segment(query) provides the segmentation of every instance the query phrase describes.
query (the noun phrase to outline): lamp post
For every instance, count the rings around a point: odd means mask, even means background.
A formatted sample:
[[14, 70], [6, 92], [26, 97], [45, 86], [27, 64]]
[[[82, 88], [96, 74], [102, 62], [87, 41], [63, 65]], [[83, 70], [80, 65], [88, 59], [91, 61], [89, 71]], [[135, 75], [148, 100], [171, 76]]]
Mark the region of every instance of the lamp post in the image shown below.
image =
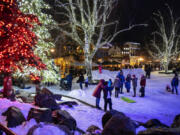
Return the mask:
[[145, 60], [141, 57], [139, 58], [138, 59], [138, 66], [141, 64], [139, 63]]

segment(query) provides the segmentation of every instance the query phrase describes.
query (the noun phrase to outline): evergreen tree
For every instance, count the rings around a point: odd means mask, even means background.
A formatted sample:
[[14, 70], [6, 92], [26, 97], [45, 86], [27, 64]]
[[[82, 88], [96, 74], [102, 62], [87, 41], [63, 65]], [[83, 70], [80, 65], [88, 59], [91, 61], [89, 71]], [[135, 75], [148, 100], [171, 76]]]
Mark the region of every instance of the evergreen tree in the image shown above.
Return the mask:
[[51, 35], [50, 34], [47, 27], [51, 25], [56, 25], [56, 24], [50, 15], [48, 15], [42, 12], [42, 9], [48, 9], [49, 7], [48, 5], [43, 2], [43, 0], [18, 0], [19, 2], [20, 10], [24, 13], [33, 14], [37, 16], [41, 24], [40, 26], [36, 26], [34, 30], [34, 31], [38, 37], [37, 47], [34, 51], [36, 55], [37, 55], [42, 59], [43, 63], [45, 63], [47, 67], [47, 69], [42, 71], [37, 70], [34, 68], [30, 70], [26, 67], [27, 71], [22, 74], [19, 70], [16, 75], [22, 76], [26, 76], [26, 75], [29, 71], [37, 74], [37, 75], [42, 77], [42, 82], [51, 82], [56, 83], [58, 82], [59, 74], [59, 68], [54, 64], [54, 60], [51, 58], [50, 57], [51, 53], [50, 50], [55, 47], [55, 44], [52, 43]]
[[36, 24], [40, 25], [39, 24], [38, 18], [34, 15], [30, 14], [25, 14], [20, 11], [17, 4], [16, 0], [1, 0], [0, 3], [0, 56], [0, 72], [4, 74], [4, 92], [3, 90], [4, 97], [9, 97], [12, 93], [12, 85], [11, 74], [13, 73], [17, 70], [23, 71], [24, 67], [22, 66], [35, 67], [39, 70], [45, 68], [45, 65], [41, 62], [40, 58], [35, 55], [33, 51], [37, 42], [37, 37], [33, 31], [32, 30]]

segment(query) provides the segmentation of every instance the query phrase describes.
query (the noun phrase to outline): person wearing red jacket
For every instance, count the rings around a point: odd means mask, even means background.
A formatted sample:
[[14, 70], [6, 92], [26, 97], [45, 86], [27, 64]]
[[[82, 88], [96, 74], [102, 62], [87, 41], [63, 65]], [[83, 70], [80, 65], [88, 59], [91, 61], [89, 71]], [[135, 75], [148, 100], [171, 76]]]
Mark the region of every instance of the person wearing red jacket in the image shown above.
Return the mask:
[[102, 89], [103, 91], [104, 85], [104, 81], [105, 83], [104, 79], [101, 79], [94, 91], [92, 95], [95, 97], [96, 97], [96, 108], [101, 109], [99, 106], [101, 94]]
[[146, 78], [143, 74], [140, 81], [140, 83], [141, 89], [140, 87], [141, 96], [139, 97], [144, 97], [145, 95], [145, 90], [146, 82]]

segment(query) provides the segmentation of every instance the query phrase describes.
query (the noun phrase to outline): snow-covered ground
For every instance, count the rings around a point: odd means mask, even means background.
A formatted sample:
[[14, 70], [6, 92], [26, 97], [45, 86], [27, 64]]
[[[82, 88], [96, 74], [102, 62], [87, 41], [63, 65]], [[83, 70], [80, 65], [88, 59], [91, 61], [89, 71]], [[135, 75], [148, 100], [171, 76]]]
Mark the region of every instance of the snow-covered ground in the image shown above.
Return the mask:
[[[173, 121], [175, 115], [180, 114], [180, 95], [174, 95], [165, 91], [165, 88], [168, 83], [170, 85], [171, 78], [172, 80], [173, 75], [158, 74], [158, 72], [153, 72], [151, 78], [152, 79], [147, 79], [146, 94], [145, 98], [136, 97], [132, 97], [133, 93], [131, 88], [131, 93], [127, 93], [124, 87], [124, 94], [120, 95], [119, 98], [114, 98], [114, 91], [112, 96], [113, 108], [124, 113], [132, 119], [138, 121], [145, 122], [150, 119], [154, 118], [158, 119], [165, 124], [170, 125]], [[91, 124], [96, 125], [102, 129], [101, 120], [104, 113], [103, 111], [92, 108], [79, 103], [79, 105], [72, 108], [62, 107], [62, 109], [66, 110], [75, 118], [77, 122], [77, 126], [85, 131]], [[79, 85], [75, 83], [77, 79], [74, 79], [73, 87], [73, 91], [68, 91], [60, 90], [60, 87], [54, 86], [48, 87], [52, 92], [66, 95], [74, 97], [80, 99], [93, 105], [95, 104], [95, 99], [92, 94], [96, 86], [91, 85], [88, 89], [79, 90]], [[28, 112], [31, 106], [33, 105], [15, 102], [11, 102], [5, 99], [0, 99], [0, 114], [5, 111], [8, 107], [13, 105], [16, 106], [22, 110], [23, 114], [27, 117]], [[103, 70], [103, 74], [99, 74], [98, 71], [93, 71], [93, 79], [103, 79], [108, 80], [110, 77], [113, 81], [118, 72]], [[19, 135], [25, 135], [30, 127], [37, 123], [33, 120], [25, 124], [12, 129], [14, 131]], [[140, 76], [145, 73], [140, 69], [136, 70], [124, 70], [124, 74], [126, 75], [129, 73], [137, 75], [140, 81]], [[136, 101], [136, 103], [127, 103], [120, 99], [120, 96], [125, 96], [130, 98]], [[5, 124], [5, 118], [2, 116], [0, 116], [0, 122]], [[30, 92], [35, 92], [35, 88], [33, 87], [29, 89], [24, 90]], [[100, 105], [103, 109], [104, 102], [102, 97]], [[19, 129], [21, 132], [21, 134], [18, 133]], [[138, 85], [137, 91], [140, 89]], [[66, 97], [62, 99], [67, 100]], [[138, 96], [138, 91], [137, 94]]]

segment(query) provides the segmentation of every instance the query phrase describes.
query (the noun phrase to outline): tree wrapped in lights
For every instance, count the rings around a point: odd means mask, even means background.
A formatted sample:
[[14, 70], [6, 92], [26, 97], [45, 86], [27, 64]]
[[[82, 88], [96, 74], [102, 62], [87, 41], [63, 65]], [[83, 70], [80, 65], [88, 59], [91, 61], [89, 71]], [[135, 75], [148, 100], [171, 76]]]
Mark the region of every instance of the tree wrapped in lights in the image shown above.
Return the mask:
[[159, 10], [158, 13], [153, 14], [155, 15], [155, 16], [154, 20], [157, 26], [158, 31], [153, 32], [153, 35], [154, 37], [152, 41], [151, 48], [148, 50], [151, 55], [154, 59], [159, 59], [166, 73], [168, 72], [168, 68], [169, 64], [172, 59], [177, 57], [180, 53], [180, 47], [179, 43], [180, 35], [178, 34], [180, 26], [180, 18], [175, 19], [172, 9], [167, 5], [167, 6], [169, 13], [167, 19]]
[[42, 77], [42, 82], [51, 82], [56, 83], [58, 82], [59, 74], [59, 69], [54, 63], [52, 58], [49, 58], [51, 51], [50, 53], [51, 48], [55, 48], [55, 44], [50, 41], [51, 40], [51, 36], [47, 28], [50, 25], [56, 25], [55, 21], [53, 20], [51, 16], [44, 13], [42, 11], [43, 8], [48, 9], [49, 7], [48, 5], [43, 2], [43, 0], [18, 0], [19, 5], [20, 9], [23, 13], [33, 14], [37, 16], [38, 16], [39, 21], [41, 24], [41, 26], [37, 25], [33, 31], [34, 31], [37, 36], [38, 34], [38, 40], [35, 50], [34, 48], [34, 53], [41, 58], [42, 61], [45, 65], [46, 63], [46, 70], [44, 70], [40, 71], [35, 68], [29, 67], [25, 66], [25, 72], [22, 73], [22, 72], [18, 70], [16, 73], [16, 76], [21, 76], [21, 77], [25, 76], [31, 72], [33, 71], [33, 73], [37, 75]]
[[[130, 30], [134, 27], [137, 26], [145, 26], [147, 25], [143, 24], [132, 25], [125, 29], [121, 30], [117, 30], [117, 21], [112, 21], [108, 20], [115, 5], [117, 1], [118, 0], [63, 0], [65, 1], [59, 0], [54, 0], [55, 2], [54, 6], [56, 10], [54, 14], [59, 15], [64, 17], [63, 21], [59, 26], [59, 30], [63, 32], [65, 34], [70, 37], [75, 41], [83, 48], [87, 75], [89, 79], [89, 81], [92, 81], [92, 60], [98, 49], [102, 47], [103, 45], [111, 43], [113, 40], [119, 33]], [[112, 35], [107, 34], [106, 29], [110, 27], [115, 27], [114, 31]]]
[[0, 44], [0, 72], [4, 74], [4, 86], [3, 93], [4, 97], [9, 97], [12, 93], [12, 87], [11, 74], [15, 72], [17, 70], [23, 71], [23, 66], [25, 65], [33, 67], [36, 67], [38, 70], [45, 69], [45, 65], [41, 62], [40, 58], [35, 55], [34, 52], [34, 48], [37, 42], [37, 37], [34, 32], [31, 32], [35, 25], [39, 25], [39, 22], [37, 17], [31, 14], [25, 14], [20, 11], [17, 4], [16, 0], [1, 0], [0, 3]]

